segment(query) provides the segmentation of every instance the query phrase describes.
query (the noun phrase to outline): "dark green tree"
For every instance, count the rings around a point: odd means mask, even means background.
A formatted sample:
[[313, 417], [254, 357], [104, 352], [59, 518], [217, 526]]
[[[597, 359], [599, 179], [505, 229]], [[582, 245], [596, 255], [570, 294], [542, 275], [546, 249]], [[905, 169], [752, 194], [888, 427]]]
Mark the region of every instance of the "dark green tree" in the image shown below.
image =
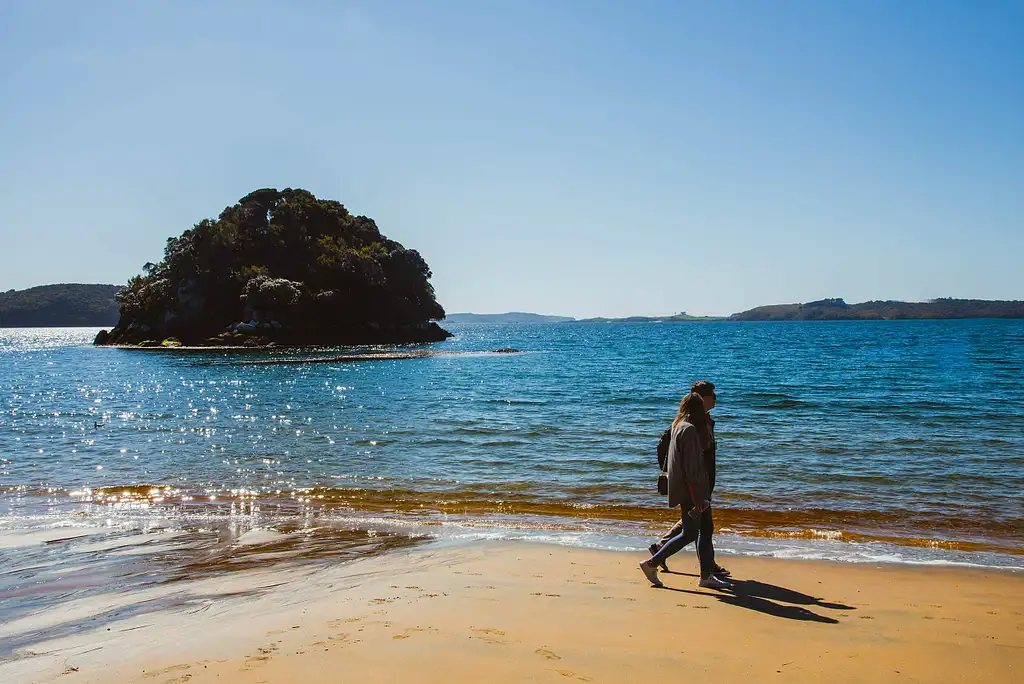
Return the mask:
[[172, 336], [192, 344], [222, 333], [229, 323], [250, 321], [267, 330], [266, 336], [288, 343], [411, 341], [442, 339], [449, 335], [431, 322], [445, 317], [429, 282], [431, 271], [419, 253], [383, 236], [372, 218], [351, 215], [341, 203], [317, 198], [307, 190], [289, 189], [258, 189], [222, 211], [217, 219], [205, 219], [178, 237], [168, 239], [162, 261], [146, 264], [120, 293], [121, 320], [108, 339], [111, 344]]

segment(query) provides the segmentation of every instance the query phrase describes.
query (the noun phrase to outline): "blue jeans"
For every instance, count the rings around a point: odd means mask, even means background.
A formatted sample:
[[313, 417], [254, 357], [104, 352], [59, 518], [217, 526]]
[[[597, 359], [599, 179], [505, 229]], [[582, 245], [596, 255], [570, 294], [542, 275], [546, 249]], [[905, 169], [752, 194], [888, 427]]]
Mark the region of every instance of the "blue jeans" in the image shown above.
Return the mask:
[[712, 540], [714, 528], [711, 508], [709, 507], [696, 519], [692, 518], [687, 511], [682, 511], [682, 532], [665, 543], [651, 559], [651, 565], [657, 566], [690, 543], [696, 540], [701, 577], [705, 578], [710, 576], [716, 567]]

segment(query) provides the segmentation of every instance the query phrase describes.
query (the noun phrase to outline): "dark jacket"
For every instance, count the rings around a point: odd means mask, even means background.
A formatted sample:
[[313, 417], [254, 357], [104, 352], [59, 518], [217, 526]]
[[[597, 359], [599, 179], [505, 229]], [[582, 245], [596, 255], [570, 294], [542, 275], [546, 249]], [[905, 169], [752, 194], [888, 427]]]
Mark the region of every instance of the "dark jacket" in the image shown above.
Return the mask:
[[668, 488], [668, 507], [682, 506], [685, 512], [695, 506], [694, 496], [698, 497], [699, 501], [710, 500], [711, 493], [700, 439], [696, 427], [689, 423], [682, 421], [673, 427], [667, 462]]

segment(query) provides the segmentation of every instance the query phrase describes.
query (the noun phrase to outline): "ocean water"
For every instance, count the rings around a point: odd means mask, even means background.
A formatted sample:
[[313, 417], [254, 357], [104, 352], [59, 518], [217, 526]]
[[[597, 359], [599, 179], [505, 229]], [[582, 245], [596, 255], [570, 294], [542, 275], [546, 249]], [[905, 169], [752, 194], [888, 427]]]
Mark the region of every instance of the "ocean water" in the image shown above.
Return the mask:
[[[0, 329], [0, 565], [0, 595], [21, 612], [121, 577], [129, 584], [147, 577], [231, 570], [265, 562], [330, 560], [426, 539], [523, 538], [608, 548], [641, 549], [676, 519], [656, 492], [655, 445], [693, 379], [716, 382], [719, 477], [714, 500], [718, 548], [739, 553], [847, 560], [969, 564], [1024, 569], [1024, 320], [960, 321], [499, 325], [451, 324], [455, 338], [429, 347], [445, 355], [399, 360], [304, 363], [305, 358], [374, 350], [348, 348], [297, 352], [153, 351], [92, 348], [93, 329]], [[524, 350], [521, 354], [481, 354], [504, 346]]]

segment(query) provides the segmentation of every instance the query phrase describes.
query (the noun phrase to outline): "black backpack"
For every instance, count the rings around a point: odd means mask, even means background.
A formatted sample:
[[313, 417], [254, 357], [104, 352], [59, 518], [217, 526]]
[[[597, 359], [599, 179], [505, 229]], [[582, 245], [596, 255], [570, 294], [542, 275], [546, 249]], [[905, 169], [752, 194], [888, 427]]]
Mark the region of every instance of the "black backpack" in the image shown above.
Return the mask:
[[668, 494], [667, 461], [672, 437], [671, 428], [665, 430], [661, 437], [657, 446], [657, 455], [660, 471], [657, 486], [659, 494], [664, 495]]
[[657, 457], [660, 470], [665, 471], [667, 467], [667, 462], [671, 441], [671, 428], [664, 431], [660, 438], [657, 448]]

